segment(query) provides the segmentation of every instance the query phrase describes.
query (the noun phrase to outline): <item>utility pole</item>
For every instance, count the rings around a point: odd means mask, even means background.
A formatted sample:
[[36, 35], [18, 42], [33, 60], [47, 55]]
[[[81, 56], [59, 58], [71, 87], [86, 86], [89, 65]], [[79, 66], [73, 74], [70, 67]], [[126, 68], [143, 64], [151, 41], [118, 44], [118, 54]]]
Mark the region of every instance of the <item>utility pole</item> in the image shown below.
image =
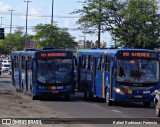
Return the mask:
[[53, 38], [52, 40], [53, 36], [53, 12], [54, 4], [54, 0], [52, 0], [52, 10], [51, 23], [51, 38], [52, 48], [53, 46]]
[[12, 32], [12, 12], [16, 10], [8, 10], [11, 12], [11, 16], [10, 25], [10, 35]]
[[1, 19], [1, 29], [2, 27], [2, 19], [5, 17], [0, 17]]
[[28, 3], [32, 1], [30, 1], [26, 0], [28, 1], [23, 1], [27, 3], [26, 14], [26, 27], [25, 40], [25, 50], [27, 46], [27, 29], [28, 17]]
[[52, 11], [51, 22], [52, 26], [53, 24], [53, 12], [54, 4], [54, 0], [52, 0]]

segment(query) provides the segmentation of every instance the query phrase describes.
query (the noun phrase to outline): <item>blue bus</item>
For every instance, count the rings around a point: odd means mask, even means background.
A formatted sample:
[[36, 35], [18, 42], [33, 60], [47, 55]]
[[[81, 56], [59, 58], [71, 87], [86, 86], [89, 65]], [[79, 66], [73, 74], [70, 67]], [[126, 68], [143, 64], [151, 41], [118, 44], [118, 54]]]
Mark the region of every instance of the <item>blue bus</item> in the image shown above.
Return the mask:
[[33, 100], [34, 100], [41, 96], [50, 95], [62, 95], [66, 98], [65, 99], [69, 100], [71, 94], [74, 94], [75, 85], [76, 83], [74, 77], [74, 69], [75, 57], [73, 56], [73, 52], [69, 50], [55, 50], [57, 49], [51, 50], [35, 50], [29, 51], [31, 50], [25, 51], [16, 51], [11, 53], [12, 65], [12, 82], [16, 89], [16, 91], [20, 91], [31, 95]]
[[113, 102], [143, 102], [143, 106], [150, 106], [151, 102], [154, 97], [154, 91], [160, 87], [159, 78], [159, 56], [158, 52], [152, 50], [138, 49], [91, 49], [87, 50], [79, 50], [77, 54], [77, 62], [78, 60], [77, 68], [77, 89], [84, 92], [84, 98], [89, 99], [93, 97], [97, 97], [106, 99], [107, 106], [113, 105]]

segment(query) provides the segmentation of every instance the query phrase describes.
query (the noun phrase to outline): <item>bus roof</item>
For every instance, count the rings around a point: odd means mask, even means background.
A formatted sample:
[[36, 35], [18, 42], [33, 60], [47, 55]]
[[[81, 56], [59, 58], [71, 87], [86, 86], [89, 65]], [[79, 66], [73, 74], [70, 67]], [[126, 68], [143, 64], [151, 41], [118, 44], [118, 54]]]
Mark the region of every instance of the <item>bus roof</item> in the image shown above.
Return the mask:
[[31, 55], [33, 56], [31, 57], [35, 57], [36, 54], [42, 53], [46, 53], [51, 52], [52, 53], [56, 52], [69, 53], [73, 54], [73, 51], [69, 50], [56, 49], [52, 50], [54, 49], [50, 50], [29, 50], [15, 51], [11, 53], [12, 58], [13, 56], [17, 56], [22, 55], [27, 57], [29, 53]]
[[126, 51], [130, 52], [134, 51], [145, 52], [157, 52], [153, 50], [143, 49], [131, 49], [127, 48], [129, 49], [92, 49], [82, 50], [78, 50], [78, 55], [88, 54], [92, 55], [96, 55], [94, 54], [98, 55], [102, 55], [107, 54], [111, 56], [116, 54], [117, 52], [122, 51]]

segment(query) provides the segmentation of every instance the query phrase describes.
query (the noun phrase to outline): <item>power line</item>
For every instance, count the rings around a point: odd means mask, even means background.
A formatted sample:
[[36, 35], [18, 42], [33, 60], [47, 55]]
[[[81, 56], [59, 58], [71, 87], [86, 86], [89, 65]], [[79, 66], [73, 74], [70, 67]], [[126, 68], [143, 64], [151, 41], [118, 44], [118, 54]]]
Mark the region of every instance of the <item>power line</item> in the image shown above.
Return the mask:
[[[78, 16], [64, 16], [56, 15], [52, 15], [56, 18], [81, 18]], [[40, 15], [34, 14], [30, 14], [27, 16], [33, 17], [42, 17], [51, 18], [51, 16], [49, 15]], [[25, 14], [21, 13], [15, 13], [12, 15], [17, 16], [26, 16]], [[9, 13], [5, 12], [0, 12], [0, 14], [9, 15], [11, 15]]]
[[[84, 29], [72, 28], [67, 28], [66, 27], [67, 31], [82, 31]], [[20, 28], [25, 28], [25, 26], [17, 26], [13, 27], [12, 25], [12, 28], [16, 29], [22, 27]], [[34, 29], [34, 26], [29, 27], [28, 25], [27, 29]], [[62, 30], [66, 28], [61, 27], [62, 28], [58, 27], [61, 28], [58, 30]], [[93, 31], [94, 31], [94, 29], [88, 29], [86, 30]], [[6, 27], [8, 26], [2, 28], [8, 29], [11, 27]]]

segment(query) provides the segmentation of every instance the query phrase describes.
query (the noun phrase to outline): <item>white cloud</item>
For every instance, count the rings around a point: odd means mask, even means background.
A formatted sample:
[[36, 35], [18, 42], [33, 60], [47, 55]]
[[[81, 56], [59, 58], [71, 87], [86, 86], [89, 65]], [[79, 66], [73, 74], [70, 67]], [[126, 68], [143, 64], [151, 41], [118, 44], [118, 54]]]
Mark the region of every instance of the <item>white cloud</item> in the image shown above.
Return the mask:
[[63, 19], [59, 19], [55, 17], [54, 20], [55, 21], [57, 22], [59, 27], [72, 28], [77, 28], [76, 23], [77, 19], [72, 18], [74, 19], [70, 18], [66, 19], [68, 18]]
[[[42, 16], [42, 9], [37, 7], [38, 6], [36, 6], [29, 4], [28, 5], [28, 19], [32, 20], [35, 19], [33, 20], [37, 19], [41, 19], [44, 18], [40, 16]], [[16, 6], [16, 12], [21, 12], [23, 16], [21, 16], [22, 19], [26, 19], [26, 3], [24, 3], [20, 5], [18, 3]]]
[[34, 9], [36, 8], [30, 8], [29, 12], [28, 13], [29, 16], [27, 17], [30, 19], [38, 19], [43, 18], [39, 16], [41, 16], [41, 9], [36, 9], [38, 8]]
[[5, 12], [9, 10], [10, 8], [11, 10], [11, 6], [4, 3], [4, 1], [0, 1], [0, 11], [5, 11]]

